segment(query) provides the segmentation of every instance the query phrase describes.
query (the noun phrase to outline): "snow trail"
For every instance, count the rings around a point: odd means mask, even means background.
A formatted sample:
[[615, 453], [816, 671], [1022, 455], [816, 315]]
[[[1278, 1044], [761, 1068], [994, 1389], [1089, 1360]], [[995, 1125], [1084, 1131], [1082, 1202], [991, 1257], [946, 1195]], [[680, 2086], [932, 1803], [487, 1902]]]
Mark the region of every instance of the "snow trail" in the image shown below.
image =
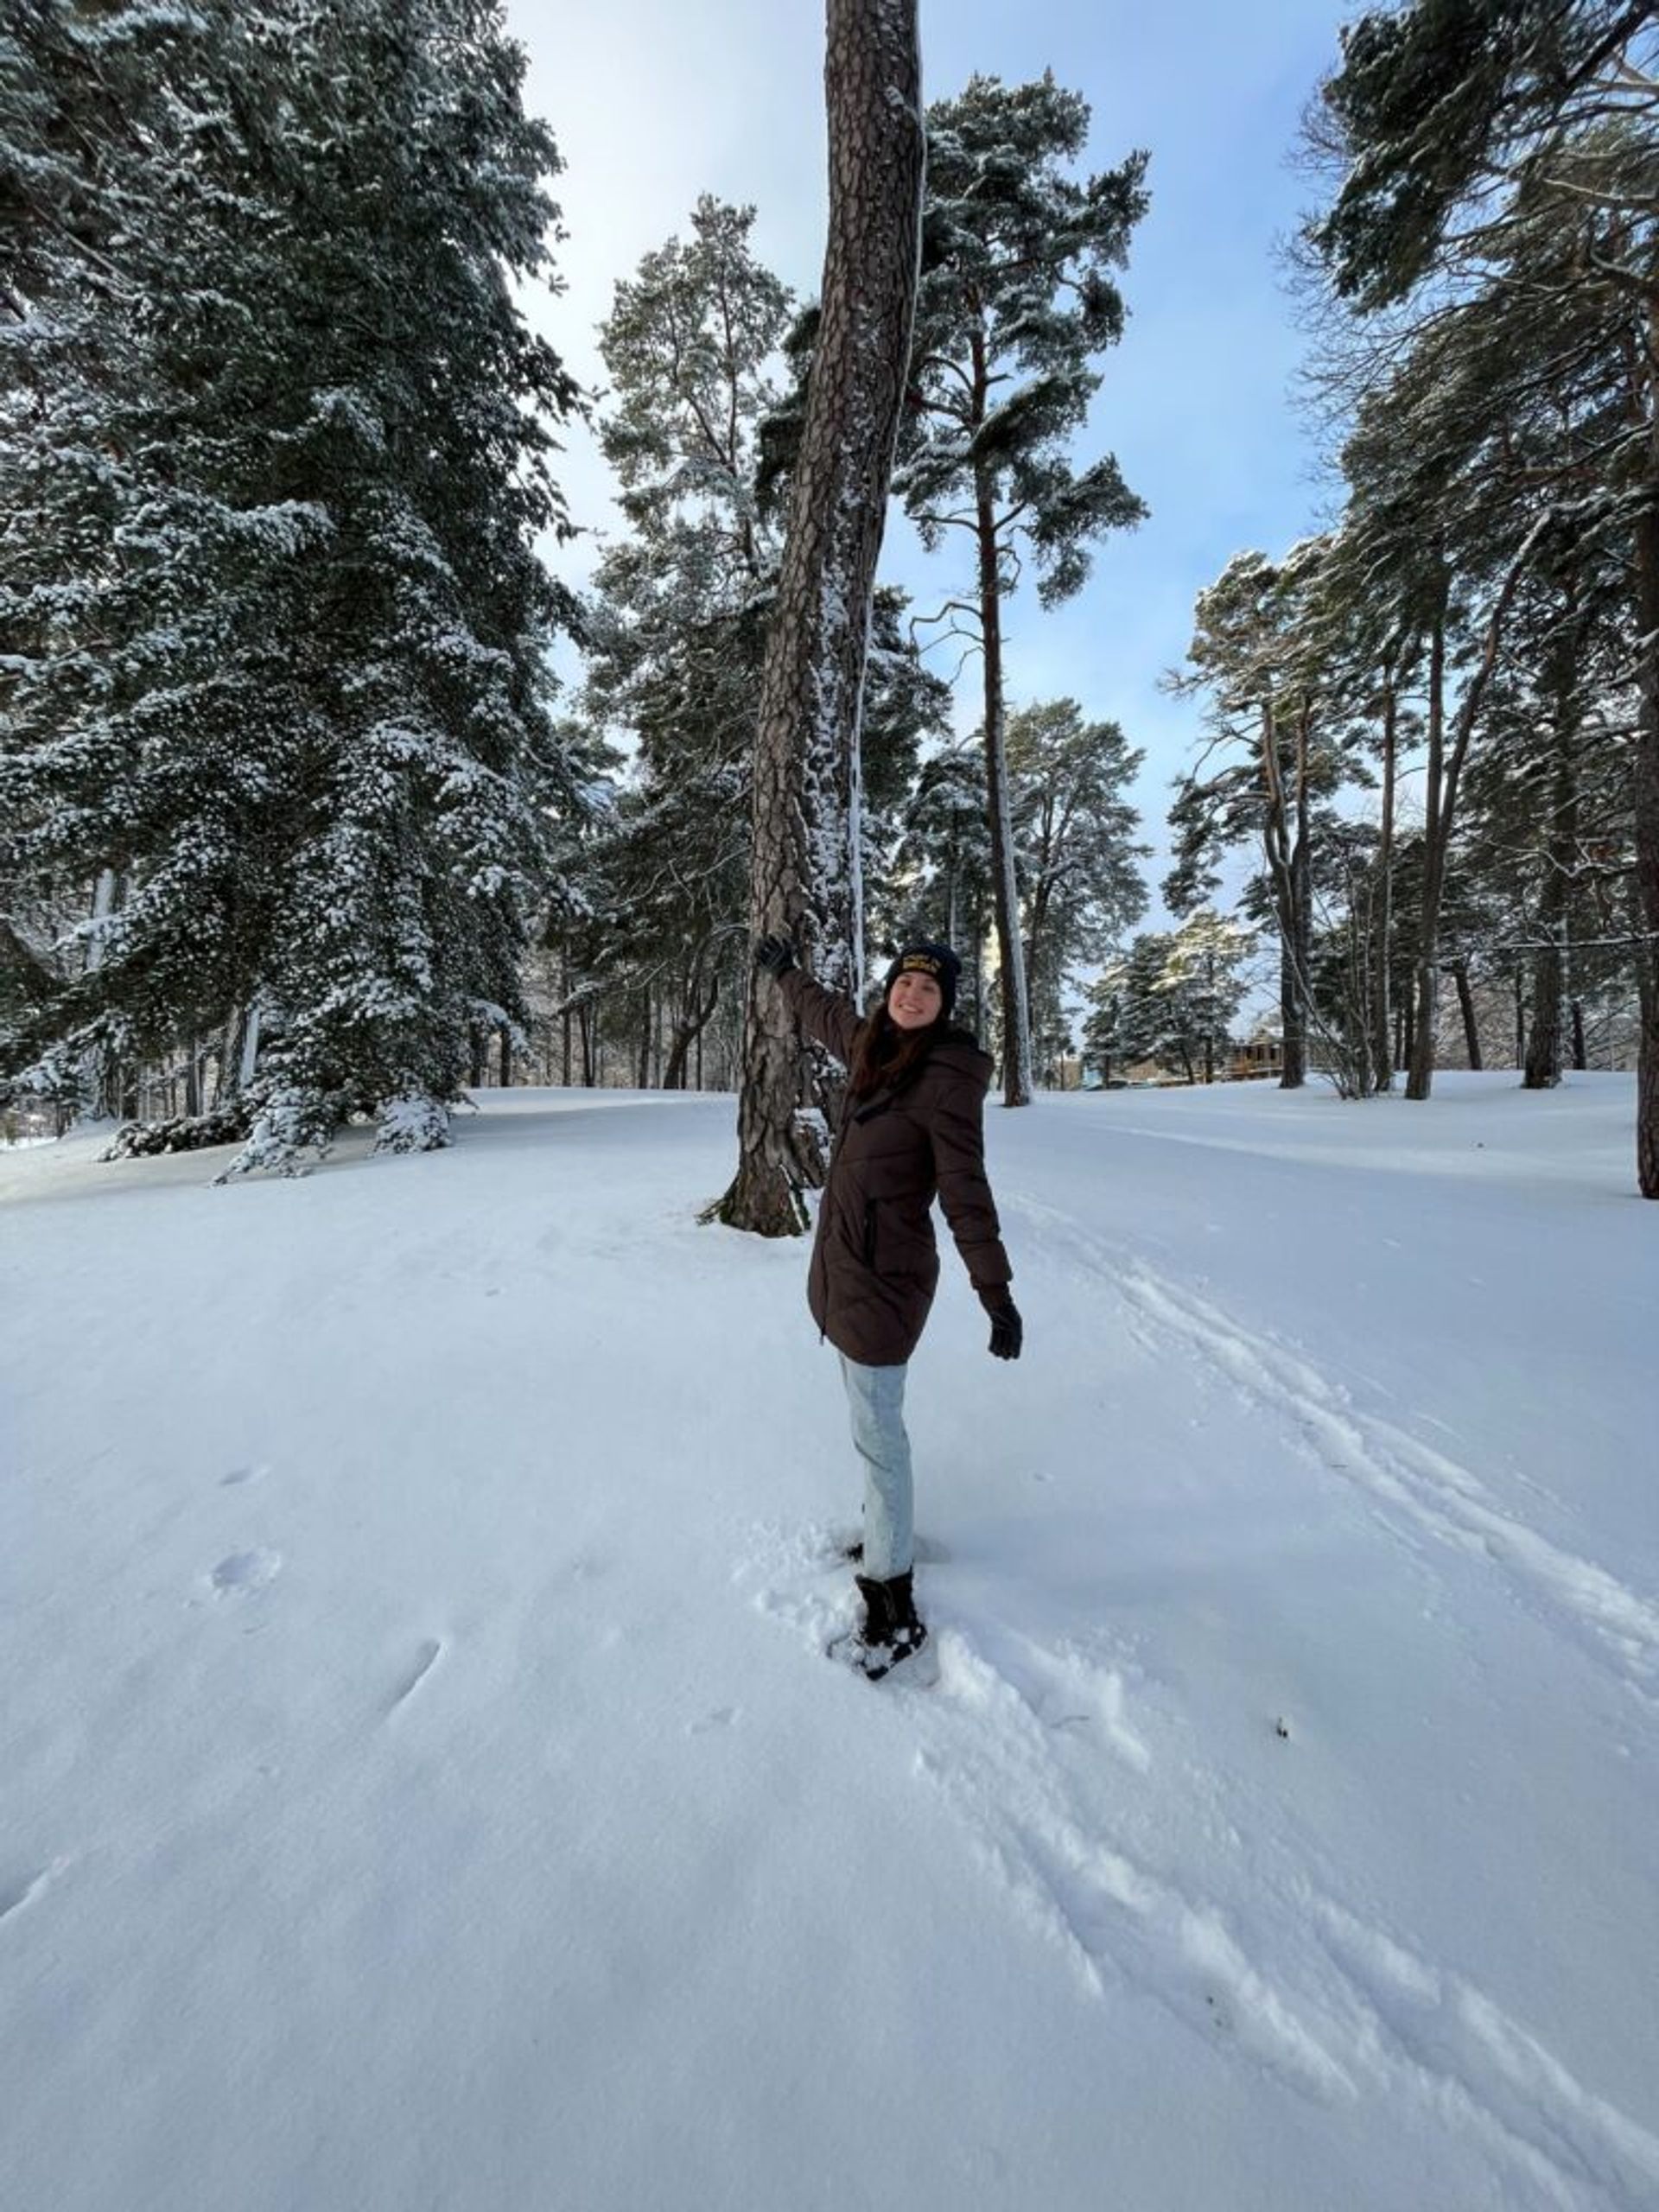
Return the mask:
[[[1234, 2051], [1315, 2105], [1414, 2106], [1429, 2126], [1452, 2120], [1510, 2180], [1504, 2203], [1567, 2212], [1650, 2212], [1659, 2196], [1659, 2138], [1578, 2081], [1546, 2044], [1466, 1977], [1428, 1961], [1316, 1883], [1263, 1813], [1221, 1774], [1156, 1751], [1135, 1723], [1123, 1671], [1074, 1644], [1052, 1646], [953, 1609], [949, 1568], [928, 1580], [928, 1606], [942, 1664], [936, 1688], [853, 1692], [871, 1700], [871, 1725], [901, 1729], [912, 1742], [912, 1771], [953, 1808], [1013, 1913], [1039, 1943], [1067, 1958], [1095, 1998], [1127, 1987], [1157, 2004], [1209, 2047]], [[810, 1665], [849, 1602], [832, 1531], [758, 1530], [736, 1580], [763, 1614], [793, 1631]], [[1194, 1853], [1194, 1838], [1230, 1838], [1236, 1866], [1230, 1897], [1215, 1885], [1227, 1857]], [[1126, 1790], [1147, 1796], [1138, 1847], [1127, 1841]], [[1246, 1922], [1274, 1930], [1272, 1961], [1253, 1951]]]
[[1564, 1549], [1499, 1503], [1471, 1469], [1356, 1403], [1349, 1387], [1280, 1339], [1247, 1326], [1194, 1289], [1155, 1270], [1132, 1246], [1115, 1244], [1037, 1200], [1022, 1195], [1014, 1205], [1090, 1279], [1110, 1286], [1149, 1346], [1173, 1349], [1224, 1377], [1240, 1396], [1295, 1429], [1319, 1463], [1367, 1491], [1397, 1532], [1402, 1521], [1499, 1568], [1538, 1615], [1596, 1656], [1649, 1711], [1659, 1712], [1659, 1602], [1633, 1590], [1605, 1567]]

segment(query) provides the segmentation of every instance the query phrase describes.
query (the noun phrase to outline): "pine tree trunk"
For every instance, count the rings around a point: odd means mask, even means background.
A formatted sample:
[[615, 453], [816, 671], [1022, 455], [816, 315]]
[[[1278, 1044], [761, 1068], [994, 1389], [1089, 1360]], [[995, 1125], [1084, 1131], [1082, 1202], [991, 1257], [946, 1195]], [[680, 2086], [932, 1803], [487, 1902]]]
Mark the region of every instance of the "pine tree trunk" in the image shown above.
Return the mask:
[[1297, 984], [1298, 1046], [1302, 1077], [1306, 1080], [1312, 1005], [1313, 902], [1312, 873], [1311, 701], [1305, 696], [1298, 713], [1296, 744], [1296, 830], [1292, 858], [1292, 879], [1294, 924], [1294, 948]]
[[1522, 1087], [1529, 1090], [1551, 1089], [1560, 1084], [1563, 1064], [1566, 981], [1565, 941], [1567, 930], [1571, 880], [1577, 854], [1576, 782], [1574, 766], [1563, 733], [1560, 733], [1545, 881], [1540, 903], [1539, 926], [1544, 940], [1533, 963], [1531, 1023], [1522, 1061]]
[[[1305, 1084], [1307, 1071], [1310, 1020], [1309, 976], [1312, 971], [1313, 907], [1310, 839], [1305, 820], [1300, 823], [1292, 858], [1293, 928], [1291, 960], [1294, 1013], [1294, 1052], [1296, 1084]], [[1287, 1039], [1287, 1071], [1292, 1065], [1292, 1039]]]
[[1560, 1083], [1562, 1069], [1563, 1016], [1563, 968], [1560, 944], [1553, 938], [1559, 924], [1552, 918], [1543, 925], [1552, 931], [1552, 942], [1540, 949], [1533, 963], [1532, 1018], [1522, 1060], [1522, 1088], [1529, 1090], [1551, 1089]]
[[1426, 1101], [1432, 1089], [1438, 1006], [1438, 933], [1446, 853], [1443, 832], [1446, 652], [1446, 622], [1443, 606], [1436, 611], [1431, 638], [1427, 728], [1427, 761], [1425, 783], [1424, 862], [1413, 989], [1413, 1042], [1406, 1089], [1408, 1100]]
[[1384, 695], [1383, 750], [1380, 835], [1373, 916], [1373, 997], [1370, 1048], [1373, 1065], [1373, 1088], [1378, 1093], [1388, 1093], [1392, 1087], [1390, 988], [1393, 926], [1393, 855], [1396, 787], [1398, 700], [1393, 668], [1389, 668]]
[[1635, 827], [1635, 880], [1640, 940], [1635, 950], [1641, 1019], [1637, 1076], [1637, 1159], [1638, 1190], [1644, 1198], [1659, 1198], [1659, 512], [1650, 501], [1659, 485], [1659, 303], [1649, 309], [1647, 394], [1649, 503], [1636, 522], [1636, 586], [1640, 644], [1637, 675], [1639, 706], [1633, 769]]
[[[1533, 1024], [1523, 1061], [1523, 1089], [1549, 1089], [1560, 1083], [1563, 1065], [1567, 977], [1566, 946], [1578, 856], [1579, 746], [1580, 721], [1576, 690], [1579, 661], [1577, 629], [1562, 625], [1547, 685], [1554, 699], [1552, 790], [1544, 882], [1538, 922], [1544, 942], [1534, 963]], [[1569, 621], [1574, 611], [1574, 595], [1569, 583], [1566, 612]]]
[[1300, 891], [1280, 754], [1277, 716], [1270, 701], [1262, 707], [1261, 747], [1265, 802], [1262, 820], [1262, 837], [1280, 942], [1280, 1008], [1282, 1040], [1281, 1089], [1302, 1088], [1306, 1080], [1306, 1040], [1303, 955], [1298, 953], [1304, 931], [1300, 918], [1305, 900]]
[[1587, 1052], [1583, 1006], [1582, 1001], [1575, 998], [1571, 1002], [1572, 1066], [1575, 1073], [1587, 1071]]
[[[995, 920], [999, 951], [1001, 1010], [1004, 1104], [1009, 1108], [1029, 1104], [1033, 1095], [1032, 1054], [1027, 977], [1020, 926], [1007, 757], [1000, 614], [1001, 590], [994, 510], [988, 485], [981, 483], [976, 493], [980, 615], [982, 634], [988, 811]], [[976, 371], [982, 372], [982, 347], [976, 339]]]
[[1453, 963], [1452, 972], [1464, 1030], [1467, 1065], [1471, 1071], [1480, 1071], [1483, 1063], [1477, 1014], [1465, 960], [1460, 958]]
[[1301, 1019], [1300, 990], [1288, 919], [1281, 921], [1280, 1006], [1282, 1045], [1280, 1088], [1288, 1090], [1304, 1087], [1306, 1081], [1306, 1032]]
[[[830, 986], [855, 990], [861, 965], [859, 916], [849, 912], [857, 883], [857, 747], [873, 589], [909, 353], [918, 270], [924, 149], [916, 0], [828, 0], [825, 78], [830, 161], [830, 216], [820, 315], [775, 607], [763, 659], [753, 785], [753, 927], [794, 934]], [[817, 1140], [797, 1116], [801, 1052], [785, 1006], [769, 978], [751, 976], [740, 1101], [738, 1174], [712, 1213], [730, 1224], [769, 1236], [799, 1232], [808, 1221], [802, 1190], [823, 1177]]]

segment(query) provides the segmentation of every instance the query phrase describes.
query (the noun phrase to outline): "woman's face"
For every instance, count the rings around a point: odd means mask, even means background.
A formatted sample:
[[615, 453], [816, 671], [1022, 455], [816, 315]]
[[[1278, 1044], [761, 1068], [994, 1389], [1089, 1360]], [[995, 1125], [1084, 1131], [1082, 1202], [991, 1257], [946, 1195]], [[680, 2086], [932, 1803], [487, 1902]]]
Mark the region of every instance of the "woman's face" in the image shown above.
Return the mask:
[[903, 972], [891, 988], [887, 1002], [888, 1011], [896, 1026], [903, 1031], [913, 1031], [927, 1027], [938, 1018], [943, 1005], [943, 995], [938, 982], [921, 969], [912, 969]]

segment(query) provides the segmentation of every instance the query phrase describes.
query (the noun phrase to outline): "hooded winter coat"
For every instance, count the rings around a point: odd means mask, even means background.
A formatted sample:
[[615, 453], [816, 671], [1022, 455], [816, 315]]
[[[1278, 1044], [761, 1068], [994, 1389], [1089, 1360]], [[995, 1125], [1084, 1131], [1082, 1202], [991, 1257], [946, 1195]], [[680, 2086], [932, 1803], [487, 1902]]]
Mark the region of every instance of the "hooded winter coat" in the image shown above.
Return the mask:
[[[982, 1108], [993, 1064], [966, 1031], [946, 1029], [907, 1083], [844, 1104], [820, 1207], [809, 1275], [809, 1306], [823, 1333], [846, 1357], [865, 1366], [907, 1363], [922, 1332], [937, 1287], [939, 1264], [931, 1210], [937, 1195], [975, 1288], [989, 1303], [1012, 1278], [983, 1163]], [[801, 1033], [849, 1066], [861, 1020], [852, 1003], [791, 969], [779, 982]]]

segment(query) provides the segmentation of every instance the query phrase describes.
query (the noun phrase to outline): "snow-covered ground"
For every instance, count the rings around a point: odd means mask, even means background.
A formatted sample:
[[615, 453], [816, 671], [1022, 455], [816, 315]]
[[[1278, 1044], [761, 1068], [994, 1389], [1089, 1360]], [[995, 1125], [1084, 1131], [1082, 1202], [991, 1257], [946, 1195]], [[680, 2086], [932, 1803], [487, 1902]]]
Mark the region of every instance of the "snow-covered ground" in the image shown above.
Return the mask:
[[1432, 2212], [1659, 2206], [1659, 1211], [1632, 1196], [1631, 1080], [1592, 1077], [1529, 1097], [1508, 1077], [1446, 1077], [1428, 1107], [1249, 1089], [1061, 1098], [988, 1120], [991, 1160], [1029, 1336], [1018, 1366], [999, 1364], [954, 1255], [910, 1388], [937, 1689], [872, 1688], [819, 1656], [851, 1592], [834, 1544], [856, 1512], [836, 1366], [804, 1311], [804, 1251], [696, 1225], [734, 1160], [731, 1101], [607, 1093], [489, 1093], [449, 1154], [369, 1161], [356, 1139], [310, 1179], [208, 1189], [213, 1156], [94, 1166], [91, 1138], [0, 1157], [4, 1477], [0, 1491], [0, 2177], [18, 2212]]

